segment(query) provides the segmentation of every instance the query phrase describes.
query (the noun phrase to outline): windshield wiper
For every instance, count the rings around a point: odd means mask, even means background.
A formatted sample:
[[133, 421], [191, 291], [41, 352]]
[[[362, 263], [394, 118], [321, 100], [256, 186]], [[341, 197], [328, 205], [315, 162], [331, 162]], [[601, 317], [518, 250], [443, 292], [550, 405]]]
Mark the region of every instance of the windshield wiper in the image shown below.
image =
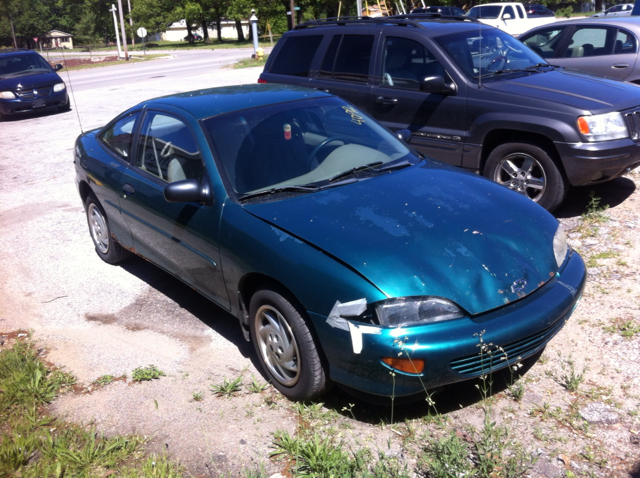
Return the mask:
[[502, 69], [491, 72], [488, 72], [478, 76], [484, 79], [484, 77], [498, 75], [510, 73], [525, 72], [531, 72], [539, 69], [545, 67], [552, 67], [554, 66], [546, 63], [537, 63], [539, 64], [532, 65], [523, 69]]
[[352, 175], [360, 171], [369, 169], [375, 171], [377, 166], [384, 164], [382, 161], [378, 161], [358, 166], [342, 172], [328, 179], [329, 184], [330, 183], [338, 180]]
[[287, 186], [276, 187], [264, 190], [251, 193], [245, 193], [238, 198], [241, 200], [274, 194], [290, 192], [300, 192], [305, 193], [317, 191], [319, 189], [317, 186], [307, 185], [291, 185]]
[[389, 171], [397, 169], [401, 169], [413, 165], [411, 164], [414, 164], [407, 160], [402, 160], [404, 161], [387, 163], [380, 167], [374, 169], [377, 171]]

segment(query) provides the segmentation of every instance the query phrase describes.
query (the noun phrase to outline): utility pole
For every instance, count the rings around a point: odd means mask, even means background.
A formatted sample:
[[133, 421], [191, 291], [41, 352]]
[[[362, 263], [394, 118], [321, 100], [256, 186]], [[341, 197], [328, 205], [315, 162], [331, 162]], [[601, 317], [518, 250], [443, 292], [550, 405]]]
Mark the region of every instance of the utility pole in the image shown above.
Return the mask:
[[115, 11], [116, 12], [117, 11], [116, 7], [112, 3], [112, 7], [109, 11], [113, 13], [114, 26], [115, 30], [116, 39], [117, 43], [118, 57], [119, 59], [122, 55], [120, 45], [120, 41], [119, 37], [117, 20]]
[[290, 0], [291, 20], [291, 29], [293, 30], [296, 24], [295, 17], [295, 4], [294, 0]]
[[131, 28], [132, 36], [132, 46], [135, 46], [135, 33], [133, 30], [133, 25], [131, 13], [131, 1], [129, 0], [127, 0], [128, 4], [129, 16], [130, 16], [129, 20]]
[[125, 60], [129, 62], [129, 58], [127, 48], [127, 42], [126, 38], [123, 13], [122, 4], [122, 0], [118, 0], [119, 8], [120, 23], [122, 35], [122, 41], [124, 50]]

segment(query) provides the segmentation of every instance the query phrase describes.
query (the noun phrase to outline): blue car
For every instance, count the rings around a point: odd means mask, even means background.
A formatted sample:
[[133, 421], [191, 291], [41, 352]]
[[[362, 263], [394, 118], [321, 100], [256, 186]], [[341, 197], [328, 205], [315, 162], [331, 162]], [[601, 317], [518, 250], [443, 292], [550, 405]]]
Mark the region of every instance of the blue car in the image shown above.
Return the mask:
[[70, 105], [65, 83], [56, 72], [63, 68], [59, 63], [54, 69], [36, 52], [24, 49], [0, 50], [0, 120], [30, 112], [50, 110], [69, 111]]
[[[566, 323], [582, 293], [586, 276], [583, 259], [569, 248], [559, 222], [536, 203], [482, 177], [425, 158], [408, 147], [409, 131], [393, 134], [346, 101], [320, 91], [282, 85], [248, 85], [195, 91], [148, 100], [126, 111], [104, 127], [79, 136], [75, 148], [76, 181], [97, 255], [114, 265], [134, 253], [158, 265], [237, 317], [245, 338], [253, 343], [267, 379], [291, 400], [306, 400], [320, 395], [334, 383], [355, 392], [378, 396], [416, 396], [427, 389], [472, 378], [538, 353]], [[479, 340], [502, 347], [490, 360], [480, 352]]]

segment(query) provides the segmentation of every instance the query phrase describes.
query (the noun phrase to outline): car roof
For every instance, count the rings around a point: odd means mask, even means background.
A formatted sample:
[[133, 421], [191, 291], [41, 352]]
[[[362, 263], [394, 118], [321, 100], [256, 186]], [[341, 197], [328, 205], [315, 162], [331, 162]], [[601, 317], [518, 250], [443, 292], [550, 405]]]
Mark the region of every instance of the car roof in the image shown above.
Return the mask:
[[7, 56], [18, 55], [26, 53], [38, 54], [32, 50], [26, 49], [0, 49], [0, 56]]
[[594, 25], [601, 24], [605, 26], [618, 26], [633, 29], [636, 33], [640, 33], [640, 16], [620, 16], [616, 17], [589, 17], [576, 20], [572, 19], [570, 20], [559, 21], [551, 24], [544, 25], [545, 28], [551, 25], [556, 26], [579, 25]]
[[328, 97], [333, 96], [323, 92], [308, 88], [277, 84], [249, 84], [245, 85], [230, 86], [198, 90], [170, 95], [153, 99], [142, 103], [135, 108], [142, 106], [162, 108], [163, 105], [170, 105], [187, 111], [198, 120], [240, 110], [318, 97]]

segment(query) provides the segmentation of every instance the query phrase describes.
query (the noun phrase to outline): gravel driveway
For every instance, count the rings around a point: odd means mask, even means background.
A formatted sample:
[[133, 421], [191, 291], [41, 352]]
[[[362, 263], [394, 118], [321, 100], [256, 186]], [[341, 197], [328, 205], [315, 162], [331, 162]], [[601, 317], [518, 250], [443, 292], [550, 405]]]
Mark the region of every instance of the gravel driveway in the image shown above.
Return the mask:
[[[186, 465], [194, 476], [231, 475], [262, 467], [270, 474], [282, 470], [282, 464], [268, 460], [273, 434], [279, 430], [295, 433], [302, 426], [343, 440], [350, 447], [371, 447], [414, 468], [426, 439], [456, 430], [470, 435], [481, 426], [483, 414], [476, 388], [470, 385], [457, 386], [434, 397], [441, 418], [434, 420], [424, 405], [397, 408], [395, 424], [388, 424], [389, 409], [365, 405], [335, 390], [327, 396], [325, 405], [295, 406], [268, 388], [260, 393], [249, 393], [247, 385], [254, 380], [264, 384], [251, 346], [243, 340], [237, 321], [188, 287], [138, 257], [118, 267], [104, 264], [94, 252], [74, 182], [73, 143], [79, 132], [78, 111], [85, 130], [100, 126], [128, 107], [147, 98], [198, 88], [256, 82], [260, 69], [224, 70], [176, 81], [168, 77], [77, 93], [72, 112], [39, 116], [0, 124], [0, 332], [33, 328], [35, 339], [45, 345], [48, 360], [72, 372], [85, 387], [84, 391], [63, 396], [53, 405], [58, 414], [71, 420], [94, 424], [105, 433], [134, 433], [150, 437], [151, 449], [163, 450]], [[640, 250], [637, 239], [640, 228], [639, 174], [593, 188], [595, 196], [612, 207], [598, 215], [587, 190], [574, 191], [571, 201], [556, 213], [569, 231], [570, 242], [588, 261], [590, 276], [585, 295], [571, 321], [521, 380], [525, 393], [516, 402], [507, 390], [494, 395], [493, 409], [497, 423], [509, 424], [511, 439], [538, 457], [531, 476], [617, 476], [640, 476], [640, 314]], [[137, 384], [121, 380], [102, 388], [91, 383], [102, 375], [130, 376], [133, 369], [153, 363], [167, 375], [159, 380]], [[243, 376], [244, 392], [231, 398], [215, 397], [210, 386]], [[576, 392], [567, 390], [566, 379], [571, 370], [585, 373]], [[193, 400], [195, 392], [202, 392], [204, 400]]]

